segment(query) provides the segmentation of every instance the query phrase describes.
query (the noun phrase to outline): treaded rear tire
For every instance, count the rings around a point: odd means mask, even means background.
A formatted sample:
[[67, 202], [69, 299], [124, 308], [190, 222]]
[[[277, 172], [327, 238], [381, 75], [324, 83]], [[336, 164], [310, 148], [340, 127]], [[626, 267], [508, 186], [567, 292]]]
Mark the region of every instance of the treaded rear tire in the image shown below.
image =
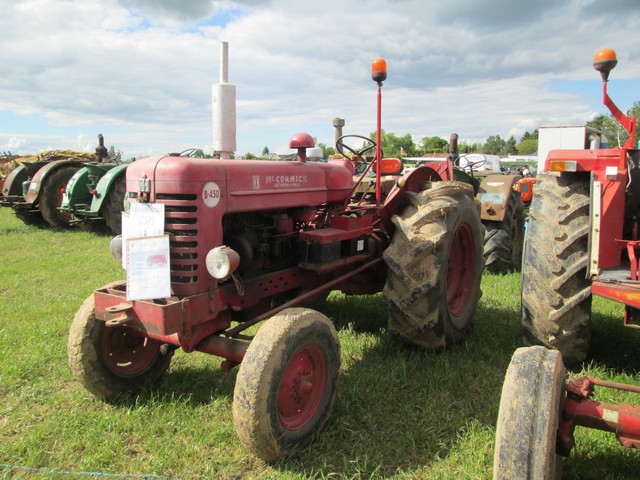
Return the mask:
[[106, 224], [115, 235], [120, 235], [122, 232], [121, 218], [122, 219], [121, 213], [124, 208], [124, 199], [126, 192], [126, 171], [123, 171], [113, 182], [110, 187], [105, 199], [102, 214]]
[[502, 273], [521, 270], [524, 235], [524, 205], [520, 194], [512, 189], [510, 195], [504, 220], [500, 222], [492, 221], [483, 222], [486, 228], [484, 240], [484, 248], [485, 268], [491, 273]]
[[63, 191], [70, 179], [81, 166], [77, 166], [68, 165], [59, 167], [47, 175], [43, 181], [38, 197], [38, 207], [45, 221], [51, 226], [55, 228], [68, 228], [73, 215], [66, 213], [62, 213], [59, 209], [62, 203]]
[[522, 310], [523, 340], [526, 345], [540, 345], [560, 350], [566, 365], [572, 367], [586, 359], [591, 337], [590, 319], [591, 315], [591, 282], [587, 279], [590, 194], [589, 179], [574, 173], [548, 172], [537, 176], [536, 189], [531, 206], [522, 272]]
[[496, 444], [494, 454], [493, 480], [551, 480], [560, 478], [562, 466], [562, 457], [556, 454], [556, 440], [558, 425], [566, 394], [564, 390], [565, 372], [560, 353], [540, 346], [518, 348], [513, 355], [504, 380], [496, 429]]
[[391, 244], [385, 251], [383, 256], [388, 266], [388, 276], [383, 292], [389, 306], [389, 328], [411, 343], [424, 349], [437, 350], [445, 348], [461, 340], [470, 328], [481, 293], [480, 284], [484, 263], [483, 252], [483, 228], [471, 185], [462, 182], [442, 181], [427, 184], [427, 189], [419, 193], [407, 192], [409, 205], [401, 215], [394, 215], [392, 219], [396, 228]]

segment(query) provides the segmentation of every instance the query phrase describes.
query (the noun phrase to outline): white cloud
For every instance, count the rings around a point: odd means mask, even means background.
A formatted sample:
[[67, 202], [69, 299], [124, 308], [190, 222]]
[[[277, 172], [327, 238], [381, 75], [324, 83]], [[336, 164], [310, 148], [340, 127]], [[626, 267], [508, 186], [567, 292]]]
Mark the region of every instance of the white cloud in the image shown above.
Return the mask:
[[285, 148], [290, 135], [303, 129], [330, 145], [333, 140], [332, 118], [340, 116], [348, 120], [344, 131], [368, 135], [375, 127], [375, 85], [369, 77], [371, 60], [381, 55], [388, 60], [389, 74], [383, 90], [383, 127], [398, 134], [410, 133], [417, 138], [458, 132], [463, 140], [482, 141], [490, 135], [518, 135], [542, 125], [583, 123], [592, 116], [600, 95], [596, 87], [590, 97], [553, 90], [551, 79], [598, 80], [589, 62], [597, 49], [606, 46], [617, 49], [620, 64], [611, 79], [640, 78], [639, 43], [628, 26], [640, 23], [640, 8], [632, 0], [547, 0], [535, 2], [498, 1], [470, 0], [439, 2], [416, 0], [373, 0], [365, 5], [354, 0], [317, 2], [308, 0], [181, 1], [175, 0], [95, 0], [52, 2], [45, 0], [10, 2], [0, 18], [0, 62], [7, 67], [0, 79], [0, 110], [17, 114], [41, 114], [49, 128], [33, 124], [33, 131], [18, 131], [16, 125], [0, 125], [0, 145], [8, 145], [8, 138], [24, 138], [13, 148], [22, 152], [60, 141], [86, 149], [99, 133], [104, 133], [108, 143], [133, 155], [164, 152], [211, 145], [210, 85], [218, 80], [219, 41], [230, 42], [229, 80], [237, 85], [238, 110], [238, 151], [259, 153], [266, 144], [272, 152]]

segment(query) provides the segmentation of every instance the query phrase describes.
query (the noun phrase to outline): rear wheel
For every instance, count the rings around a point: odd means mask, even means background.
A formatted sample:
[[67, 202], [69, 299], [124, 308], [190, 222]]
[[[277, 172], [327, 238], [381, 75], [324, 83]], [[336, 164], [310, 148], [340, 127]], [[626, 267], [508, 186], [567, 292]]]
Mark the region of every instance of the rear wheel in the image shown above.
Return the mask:
[[122, 172], [114, 181], [111, 185], [104, 201], [102, 215], [107, 225], [115, 235], [120, 235], [122, 230], [121, 223], [122, 214], [126, 189], [126, 172]]
[[[71, 370], [75, 378], [80, 381], [87, 390], [104, 399], [109, 399], [120, 393], [134, 392], [146, 382], [157, 380], [168, 368], [174, 351], [170, 349], [165, 355], [160, 352], [160, 342], [149, 338], [137, 335], [130, 329], [123, 326], [107, 327], [104, 321], [97, 320], [94, 315], [95, 304], [93, 294], [85, 300], [75, 316], [68, 337], [68, 359]], [[108, 284], [105, 288], [115, 284]]]
[[44, 179], [40, 189], [38, 201], [38, 207], [45, 221], [52, 227], [63, 228], [69, 227], [70, 223], [73, 218], [72, 214], [60, 211], [59, 208], [62, 204], [63, 194], [69, 180], [80, 167], [69, 165], [57, 168], [48, 174]]
[[517, 349], [513, 356], [504, 381], [496, 430], [496, 443], [494, 455], [494, 480], [544, 480], [559, 479], [561, 474], [562, 457], [556, 453], [556, 439], [558, 424], [566, 393], [564, 389], [565, 371], [559, 352], [538, 346]]
[[590, 194], [588, 177], [580, 177], [576, 174], [549, 172], [538, 176], [530, 213], [522, 272], [522, 315], [524, 342], [529, 345], [540, 345], [560, 350], [566, 365], [573, 366], [586, 358], [590, 342], [591, 283], [587, 278]]
[[383, 254], [389, 269], [384, 295], [389, 306], [389, 328], [413, 344], [428, 349], [441, 349], [464, 338], [472, 323], [476, 307], [481, 294], [480, 285], [484, 262], [482, 252], [483, 229], [471, 186], [460, 182], [450, 181], [431, 183], [428, 188], [418, 194], [408, 193], [409, 205], [402, 214], [393, 217], [396, 230], [391, 244]]
[[484, 246], [485, 268], [489, 271], [495, 273], [501, 273], [520, 270], [522, 262], [522, 253], [524, 237], [524, 205], [520, 194], [512, 189], [505, 214], [504, 220], [500, 222], [492, 221], [485, 222], [486, 231], [484, 239]]
[[250, 345], [239, 369], [234, 392], [233, 411], [235, 426], [238, 436], [247, 449], [267, 462], [273, 462], [282, 457], [290, 455], [299, 447], [313, 440], [330, 415], [336, 395], [340, 363], [340, 351], [338, 338], [334, 326], [324, 315], [311, 309], [290, 308], [271, 318], [261, 327]]

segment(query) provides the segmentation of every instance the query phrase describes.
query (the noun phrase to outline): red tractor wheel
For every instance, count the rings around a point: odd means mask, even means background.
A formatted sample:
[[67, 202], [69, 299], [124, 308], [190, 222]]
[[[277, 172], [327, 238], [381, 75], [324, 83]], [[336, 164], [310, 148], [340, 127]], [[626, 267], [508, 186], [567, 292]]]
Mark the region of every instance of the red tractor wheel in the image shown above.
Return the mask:
[[389, 270], [386, 284], [383, 292], [389, 306], [389, 328], [411, 343], [426, 349], [441, 349], [461, 340], [472, 325], [474, 313], [481, 294], [480, 285], [484, 263], [483, 252], [483, 229], [471, 187], [463, 182], [433, 182], [427, 190], [409, 195], [409, 205], [402, 214], [393, 217], [396, 228], [391, 244], [383, 254]]
[[[107, 327], [104, 321], [96, 320], [94, 314], [95, 305], [92, 293], [84, 302], [76, 314], [69, 332], [68, 341], [68, 360], [73, 375], [83, 384], [85, 388], [101, 398], [109, 399], [120, 393], [134, 392], [147, 382], [156, 380], [166, 371], [169, 366], [173, 351], [169, 350], [165, 355], [160, 352], [160, 342], [135, 334], [131, 329], [124, 327]], [[120, 282], [104, 286], [106, 288]]]
[[561, 478], [562, 457], [556, 453], [556, 437], [559, 420], [566, 394], [564, 389], [565, 371], [560, 352], [539, 346], [518, 348], [513, 356], [504, 381], [496, 430], [496, 443], [494, 455], [494, 480], [549, 480]]
[[268, 320], [260, 329], [251, 343], [238, 372], [234, 394], [233, 411], [235, 426], [238, 436], [247, 449], [266, 461], [271, 462], [293, 453], [296, 449], [313, 440], [330, 415], [336, 395], [340, 364], [340, 351], [338, 338], [334, 326], [324, 315], [311, 309], [291, 308], [284, 311]]

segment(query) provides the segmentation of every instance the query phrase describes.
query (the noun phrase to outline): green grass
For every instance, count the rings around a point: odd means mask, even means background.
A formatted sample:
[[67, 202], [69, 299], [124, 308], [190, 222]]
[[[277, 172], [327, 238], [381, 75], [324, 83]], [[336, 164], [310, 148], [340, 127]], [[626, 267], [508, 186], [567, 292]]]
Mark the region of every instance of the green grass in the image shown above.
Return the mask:
[[[137, 397], [107, 404], [88, 393], [71, 376], [66, 361], [66, 336], [73, 314], [93, 289], [123, 276], [119, 265], [108, 256], [108, 237], [77, 231], [63, 232], [24, 226], [6, 209], [0, 209], [0, 464], [15, 467], [0, 466], [0, 479], [53, 479], [85, 477], [54, 472], [88, 472], [153, 475], [185, 479], [369, 479], [491, 479], [495, 425], [503, 377], [513, 351], [520, 345], [519, 274], [483, 276], [483, 295], [473, 330], [463, 343], [436, 356], [411, 348], [385, 330], [386, 306], [382, 297], [348, 297], [333, 291], [324, 310], [338, 328], [342, 349], [342, 371], [336, 407], [319, 439], [295, 456], [271, 466], [246, 453], [234, 434], [231, 407], [236, 372], [220, 371], [220, 359], [202, 354], [177, 352], [167, 375], [155, 388], [144, 390]], [[640, 384], [640, 333], [622, 327], [622, 307], [596, 298], [594, 302], [594, 338], [592, 354], [582, 373], [605, 379]], [[598, 479], [637, 478], [638, 454], [620, 447], [613, 435], [578, 428], [576, 448], [565, 465], [565, 478]], [[640, 403], [636, 396], [598, 389], [602, 401]]]

